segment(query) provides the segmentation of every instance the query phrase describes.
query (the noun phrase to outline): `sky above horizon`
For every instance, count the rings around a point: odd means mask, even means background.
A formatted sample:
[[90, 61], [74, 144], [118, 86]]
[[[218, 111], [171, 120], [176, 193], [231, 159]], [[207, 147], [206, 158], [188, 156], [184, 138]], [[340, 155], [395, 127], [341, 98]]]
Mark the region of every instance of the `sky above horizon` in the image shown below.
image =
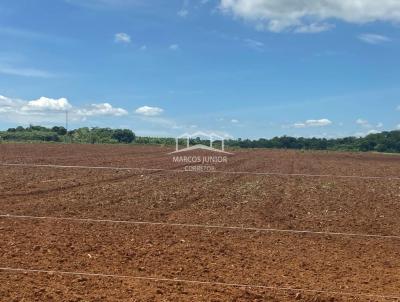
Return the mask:
[[217, 133], [226, 137], [256, 138], [286, 135], [310, 137], [327, 137], [359, 136], [386, 130], [400, 129], [400, 34], [400, 1], [376, 0], [146, 0], [0, 0], [0, 129], [31, 124], [48, 126], [65, 125], [65, 112], [69, 111], [69, 128], [94, 127], [131, 128], [137, 135], [164, 136], [178, 136], [183, 133], [200, 131]]

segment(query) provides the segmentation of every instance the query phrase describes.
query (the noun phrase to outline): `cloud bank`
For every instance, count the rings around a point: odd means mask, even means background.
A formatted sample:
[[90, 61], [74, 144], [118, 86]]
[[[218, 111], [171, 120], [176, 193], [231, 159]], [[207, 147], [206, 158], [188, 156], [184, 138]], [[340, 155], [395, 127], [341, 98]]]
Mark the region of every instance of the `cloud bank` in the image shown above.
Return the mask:
[[235, 18], [252, 23], [260, 30], [267, 30], [273, 32], [292, 31], [302, 33], [315, 33], [327, 30], [335, 26], [331, 23], [334, 19], [349, 23], [362, 24], [378, 21], [397, 23], [400, 22], [400, 1], [388, 0], [285, 0], [220, 0], [220, 10], [224, 13], [231, 15]]
[[128, 111], [122, 108], [114, 107], [109, 103], [103, 103], [91, 104], [90, 106], [81, 108], [75, 107], [69, 102], [67, 98], [60, 98], [56, 99], [47, 97], [40, 97], [39, 99], [27, 101], [8, 97], [0, 95], [0, 115], [6, 116], [7, 118], [11, 119], [15, 118], [22, 122], [25, 119], [34, 117], [38, 121], [43, 120], [60, 119], [60, 113], [64, 114], [67, 110], [72, 120], [82, 120], [88, 117], [105, 116], [119, 117], [128, 115]]
[[66, 111], [72, 108], [72, 107], [68, 100], [65, 98], [54, 99], [45, 97], [40, 97], [40, 98], [36, 100], [28, 101], [27, 104], [23, 105], [20, 110], [27, 112], [38, 111]]

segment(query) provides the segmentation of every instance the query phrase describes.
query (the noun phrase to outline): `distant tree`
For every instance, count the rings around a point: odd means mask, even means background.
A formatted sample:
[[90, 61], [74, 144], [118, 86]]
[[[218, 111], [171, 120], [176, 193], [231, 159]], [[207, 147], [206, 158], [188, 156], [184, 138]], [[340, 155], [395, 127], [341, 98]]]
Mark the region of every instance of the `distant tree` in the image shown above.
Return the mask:
[[[302, 149], [313, 150], [325, 150], [358, 151], [395, 152], [400, 153], [400, 130], [386, 131], [379, 133], [367, 135], [366, 137], [348, 137], [335, 139], [294, 137], [285, 136], [268, 139], [262, 138], [257, 140], [243, 139], [230, 139], [225, 141], [225, 146], [229, 147], [252, 148]], [[63, 127], [57, 126], [50, 128], [31, 125], [26, 128], [19, 126], [15, 128], [10, 128], [6, 131], [0, 131], [0, 136], [3, 141], [39, 141], [91, 143], [128, 143], [143, 144], [163, 145], [175, 146], [175, 138], [167, 137], [136, 137], [134, 132], [128, 129], [94, 128], [84, 127], [68, 131]], [[202, 144], [208, 144], [209, 142], [200, 138], [194, 138], [190, 140], [191, 144], [201, 143]], [[212, 144], [218, 147], [222, 145], [222, 141], [216, 141]], [[185, 144], [186, 140], [181, 140], [179, 144]]]
[[42, 126], [38, 126], [30, 125], [29, 127], [24, 130], [33, 131], [48, 131], [48, 132], [52, 130], [49, 128], [44, 127]]
[[60, 126], [56, 126], [51, 129], [54, 133], [55, 132], [59, 135], [66, 135], [67, 133], [67, 129], [61, 126], [60, 128]]
[[135, 135], [131, 130], [127, 129], [118, 129], [113, 131], [115, 132], [112, 134], [112, 138], [117, 140], [118, 142], [123, 143], [130, 143], [134, 141], [135, 139]]

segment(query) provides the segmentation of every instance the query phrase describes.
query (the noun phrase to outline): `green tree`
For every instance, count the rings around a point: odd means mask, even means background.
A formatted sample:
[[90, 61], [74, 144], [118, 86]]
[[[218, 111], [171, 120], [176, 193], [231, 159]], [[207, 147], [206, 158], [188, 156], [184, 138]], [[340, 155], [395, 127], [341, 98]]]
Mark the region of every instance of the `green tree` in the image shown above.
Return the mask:
[[115, 132], [112, 134], [112, 138], [117, 140], [118, 142], [123, 143], [130, 143], [134, 141], [135, 139], [135, 135], [132, 130], [126, 129], [118, 129], [113, 131]]
[[54, 133], [55, 132], [59, 135], [66, 135], [67, 133], [67, 129], [61, 126], [60, 128], [60, 126], [56, 126], [51, 129]]

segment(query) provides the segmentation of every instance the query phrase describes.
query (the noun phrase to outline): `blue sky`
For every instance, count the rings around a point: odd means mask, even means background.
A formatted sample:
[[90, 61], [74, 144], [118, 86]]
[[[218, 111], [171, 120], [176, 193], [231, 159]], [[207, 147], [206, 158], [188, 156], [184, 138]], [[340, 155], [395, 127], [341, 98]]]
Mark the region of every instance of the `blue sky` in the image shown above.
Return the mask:
[[400, 2], [385, 0], [324, 0], [207, 0], [58, 0], [24, 1], [0, 0], [0, 128], [31, 124], [64, 125], [64, 111], [69, 110], [71, 128], [84, 126], [121, 127], [133, 129], [138, 135], [175, 136], [188, 131], [211, 131], [230, 137], [255, 138], [279, 135], [330, 137], [357, 135], [398, 128], [400, 123], [400, 59]]

